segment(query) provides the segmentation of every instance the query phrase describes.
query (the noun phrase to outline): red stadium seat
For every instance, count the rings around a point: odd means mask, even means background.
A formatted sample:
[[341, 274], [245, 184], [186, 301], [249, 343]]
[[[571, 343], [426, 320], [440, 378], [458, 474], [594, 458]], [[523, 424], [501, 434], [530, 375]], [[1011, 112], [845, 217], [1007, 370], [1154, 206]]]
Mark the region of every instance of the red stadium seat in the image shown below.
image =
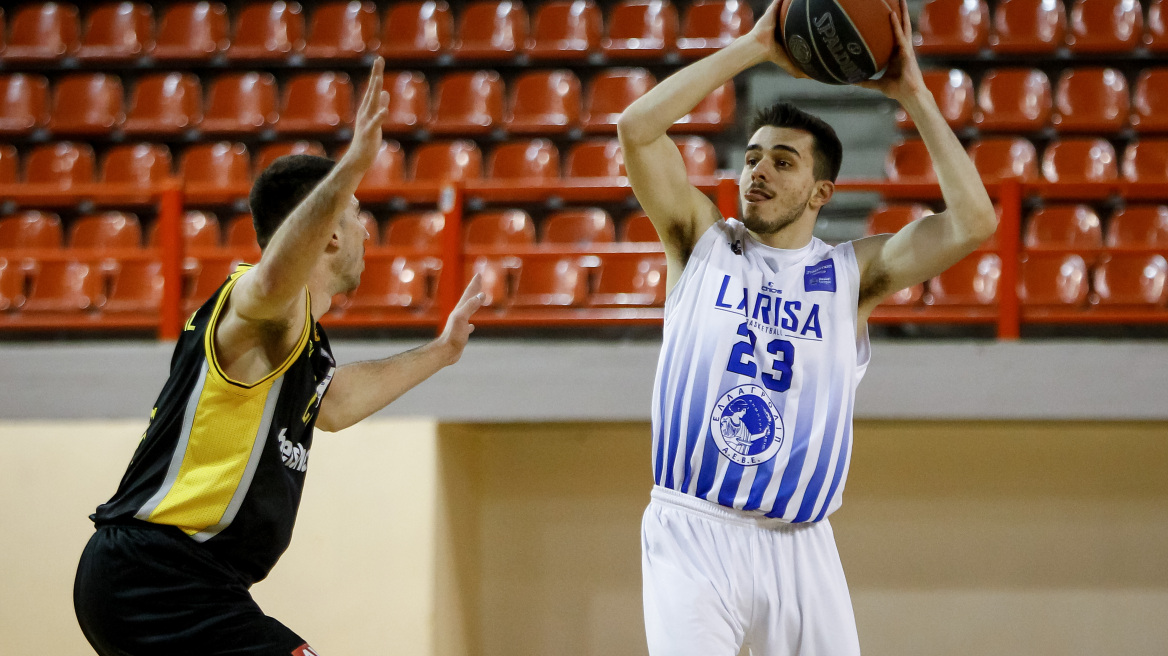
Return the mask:
[[1019, 68], [989, 70], [983, 75], [977, 97], [977, 108], [973, 117], [976, 126], [982, 132], [1036, 132], [1046, 127], [1050, 120], [1053, 104], [1051, 83], [1046, 74], [1039, 69]]
[[1093, 273], [1093, 287], [1097, 305], [1112, 308], [1138, 308], [1163, 310], [1168, 302], [1168, 262], [1162, 254], [1107, 254]]
[[968, 149], [968, 154], [981, 175], [983, 181], [989, 183], [999, 182], [1006, 179], [1017, 179], [1024, 182], [1032, 182], [1039, 179], [1038, 155], [1034, 145], [1026, 139], [1018, 137], [998, 137], [984, 139], [972, 143]]
[[498, 211], [480, 212], [470, 217], [466, 224], [464, 232], [464, 242], [470, 246], [485, 246], [500, 247], [533, 245], [536, 240], [536, 230], [530, 215], [520, 209]]
[[236, 18], [232, 40], [226, 54], [230, 60], [238, 62], [257, 62], [282, 60], [304, 48], [304, 18], [299, 3], [278, 0], [274, 2], [261, 2], [245, 5]]
[[682, 132], [703, 133], [721, 132], [734, 124], [736, 116], [735, 85], [730, 81], [717, 88], [703, 99], [695, 108], [685, 115], [674, 124], [677, 130]]
[[285, 85], [280, 113], [275, 125], [276, 131], [283, 135], [298, 135], [332, 133], [354, 121], [353, 88], [347, 74], [328, 71], [319, 73], [305, 73], [295, 76]]
[[508, 142], [497, 146], [488, 158], [487, 167], [487, 178], [503, 180], [535, 180], [549, 182], [558, 180], [560, 176], [560, 160], [559, 151], [551, 141], [544, 139], [534, 139], [527, 141]]
[[418, 148], [413, 155], [411, 167], [411, 178], [418, 181], [451, 181], [480, 178], [482, 174], [482, 155], [474, 141], [458, 140], [460, 141], [428, 143]]
[[0, 136], [21, 135], [46, 126], [50, 117], [48, 109], [48, 81], [44, 76], [32, 74], [17, 73], [0, 76]]
[[420, 2], [404, 2], [392, 4], [387, 12], [383, 25], [380, 53], [390, 62], [431, 60], [451, 47], [453, 28], [453, 17], [448, 4], [444, 1], [425, 0]]
[[139, 79], [134, 91], [124, 129], [127, 135], [178, 135], [189, 129], [197, 126], [202, 120], [202, 91], [198, 76], [187, 73], [164, 73], [145, 76]]
[[15, 310], [19, 309], [25, 303], [25, 292], [26, 268], [20, 263], [0, 256], [0, 312]]
[[585, 101], [585, 108], [582, 120], [584, 131], [590, 133], [610, 133], [615, 134], [617, 121], [620, 115], [628, 105], [651, 89], [656, 83], [655, 79], [646, 69], [636, 68], [615, 68], [603, 71], [593, 78]]
[[95, 157], [92, 148], [87, 144], [79, 144], [68, 142], [39, 145], [26, 156], [25, 181], [29, 183], [53, 185], [64, 191], [71, 189], [75, 186], [94, 182]]
[[922, 204], [915, 203], [906, 205], [882, 205], [874, 209], [867, 218], [866, 235], [873, 235], [891, 233], [896, 233], [909, 224], [924, 217], [934, 213], [930, 208]]
[[585, 245], [597, 243], [610, 243], [615, 241], [615, 229], [612, 219], [606, 211], [596, 208], [586, 208], [584, 209], [562, 210], [549, 215], [543, 224], [542, 243]]
[[613, 256], [602, 256], [602, 262], [596, 290], [589, 298], [589, 305], [593, 307], [659, 307], [664, 305], [666, 286], [666, 264], [664, 255], [641, 256], [637, 258]]
[[1168, 205], [1129, 205], [1117, 211], [1110, 219], [1106, 233], [1105, 245], [1109, 248], [1135, 248], [1153, 250], [1168, 253]]
[[107, 249], [139, 248], [142, 244], [141, 226], [136, 215], [122, 212], [106, 212], [83, 216], [73, 222], [69, 230], [68, 244], [70, 248]]
[[1103, 139], [1077, 138], [1053, 142], [1047, 147], [1042, 160], [1042, 172], [1046, 181], [1071, 184], [1089, 182], [1111, 182], [1118, 178], [1118, 168], [1116, 154], [1110, 143]]
[[509, 109], [504, 122], [508, 131], [515, 134], [561, 134], [578, 125], [581, 102], [581, 88], [579, 80], [570, 70], [529, 72], [520, 76], [513, 84]]
[[1040, 254], [1030, 253], [1023, 256], [1019, 270], [1019, 278], [1017, 287], [1019, 300], [1024, 307], [1055, 307], [1066, 308], [1085, 307], [1087, 301], [1089, 273], [1088, 267], [1082, 256], [1075, 254]]
[[97, 73], [93, 74], [71, 74], [57, 82], [54, 92], [53, 112], [50, 118], [49, 127], [52, 132], [62, 135], [94, 136], [108, 134], [112, 129], [121, 125], [125, 118], [123, 103], [123, 90], [121, 81], [117, 76]]
[[441, 244], [441, 237], [445, 222], [445, 216], [440, 212], [434, 211], [399, 214], [390, 221], [386, 230], [385, 241], [386, 246], [392, 247], [426, 249], [439, 249]]
[[1103, 243], [1101, 221], [1095, 211], [1086, 205], [1052, 205], [1034, 211], [1028, 219], [1023, 237], [1024, 246], [1028, 250], [1064, 250], [1082, 253], [1094, 253], [1102, 249]]
[[988, 6], [984, 0], [928, 0], [920, 10], [918, 33], [914, 35], [915, 50], [923, 56], [940, 56], [947, 55], [960, 56], [976, 54], [988, 44], [990, 23]]
[[22, 313], [75, 313], [97, 308], [105, 302], [103, 277], [88, 264], [74, 261], [46, 261], [37, 262], [31, 272], [29, 293], [25, 302], [21, 309]]
[[611, 59], [659, 59], [675, 49], [678, 27], [678, 17], [676, 9], [668, 0], [622, 0], [612, 8], [607, 25], [607, 36], [601, 40], [602, 51]]
[[687, 173], [690, 178], [710, 177], [716, 175], [717, 157], [713, 144], [700, 137], [692, 136], [690, 137], [675, 137], [674, 140], [682, 157]]
[[383, 132], [396, 134], [412, 132], [425, 126], [430, 120], [430, 91], [425, 76], [421, 73], [413, 71], [386, 73], [384, 87], [391, 95], [386, 119], [383, 123]]
[[243, 143], [222, 142], [201, 143], [187, 148], [181, 159], [180, 174], [186, 182], [188, 196], [197, 201], [201, 192], [214, 194], [231, 193], [239, 193], [246, 195], [251, 183], [251, 168], [249, 151]]
[[642, 211], [636, 211], [628, 216], [621, 225], [618, 239], [623, 242], [636, 242], [659, 243], [660, 239], [656, 229], [647, 215]]
[[200, 127], [203, 133], [221, 135], [244, 135], [258, 132], [273, 125], [278, 118], [276, 107], [276, 80], [270, 73], [247, 72], [226, 74], [212, 81], [208, 95], [207, 108]]
[[930, 156], [923, 142], [918, 139], [910, 139], [894, 144], [891, 148], [886, 159], [885, 170], [888, 180], [894, 182], [919, 183], [933, 183], [937, 180]]
[[[367, 171], [358, 187], [358, 192], [362, 193], [373, 192], [386, 192], [396, 188], [405, 178], [405, 156], [399, 143], [392, 140], [384, 140], [380, 147], [373, 163]], [[337, 160], [344, 153], [342, 151], [337, 154]]]
[[230, 248], [242, 250], [252, 249], [258, 253], [259, 247], [252, 216], [246, 213], [235, 216], [229, 221], [226, 236], [226, 245]]
[[132, 61], [148, 52], [153, 42], [154, 21], [151, 6], [147, 4], [127, 2], [116, 2], [97, 6], [91, 9], [85, 22], [85, 27], [77, 57], [84, 61], [108, 63]]
[[1131, 124], [1138, 133], [1168, 133], [1168, 67], [1146, 69], [1139, 74], [1134, 94]]
[[733, 40], [749, 31], [753, 25], [753, 13], [747, 3], [741, 0], [696, 0], [687, 6], [682, 22], [680, 34], [677, 40], [677, 49], [685, 58], [696, 58], [705, 56], [730, 44]]
[[226, 281], [229, 276], [235, 269], [240, 260], [232, 254], [220, 257], [208, 258], [201, 258], [197, 260], [189, 260], [184, 265], [184, 275], [187, 279], [184, 286], [183, 303], [183, 310], [186, 315], [191, 314], [209, 299]]
[[274, 143], [266, 145], [261, 148], [253, 159], [254, 174], [257, 176], [265, 170], [278, 158], [287, 155], [306, 154], [327, 157], [327, 153], [321, 143], [316, 141], [300, 140], [301, 141]]
[[79, 46], [80, 21], [77, 7], [71, 4], [47, 2], [25, 5], [14, 11], [9, 27], [9, 38], [3, 53], [3, 60], [9, 63], [48, 63], [76, 53]]
[[139, 260], [121, 262], [113, 277], [109, 296], [102, 308], [102, 312], [108, 314], [127, 314], [131, 313], [148, 315], [157, 314], [161, 306], [164, 281], [161, 271], [161, 263], [157, 261]]
[[[215, 214], [210, 212], [190, 210], [184, 213], [181, 225], [184, 248], [215, 248], [220, 245], [221, 237], [220, 225]], [[158, 221], [154, 221], [149, 227], [147, 237], [147, 246], [153, 248], [159, 246]]]
[[568, 154], [565, 166], [564, 177], [575, 178], [614, 178], [626, 175], [619, 144], [616, 139], [597, 139], [578, 143], [574, 146]]
[[1067, 16], [1061, 0], [998, 0], [993, 15], [994, 31], [989, 38], [989, 43], [994, 53], [1002, 55], [1052, 55], [1064, 44], [1067, 27]]
[[7, 144], [0, 144], [0, 183], [9, 184], [17, 182], [18, 178], [18, 161], [19, 157], [15, 147]]
[[1132, 0], [1075, 0], [1070, 14], [1070, 27], [1066, 41], [1072, 52], [1076, 54], [1125, 54], [1138, 47], [1143, 35], [1143, 11], [1140, 3]]
[[157, 36], [150, 52], [152, 58], [158, 63], [206, 61], [224, 52], [229, 45], [227, 8], [222, 2], [182, 2], [170, 5], [163, 14], [158, 26]]
[[465, 276], [467, 283], [475, 274], [480, 277], [484, 296], [483, 307], [492, 308], [501, 308], [511, 304], [514, 294], [515, 283], [523, 262], [518, 257], [506, 256], [504, 257], [477, 257], [470, 266], [465, 268]]
[[462, 12], [457, 35], [452, 48], [455, 59], [463, 61], [505, 61], [519, 54], [526, 45], [529, 22], [528, 15], [522, 3], [508, 0], [480, 0], [466, 5]]
[[938, 276], [928, 282], [928, 292], [923, 298], [925, 305], [938, 306], [979, 306], [996, 304], [998, 300], [998, 283], [1001, 276], [1001, 261], [998, 255], [973, 253], [960, 261]]
[[63, 235], [61, 221], [58, 215], [39, 211], [26, 211], [0, 218], [0, 249], [49, 248], [63, 248]]
[[108, 185], [128, 185], [144, 191], [150, 190], [159, 186], [171, 177], [172, 161], [170, 150], [165, 145], [159, 144], [140, 143], [114, 146], [106, 152], [103, 158], [101, 182]]
[[1051, 118], [1056, 131], [1063, 133], [1077, 132], [1082, 133], [1110, 133], [1117, 132], [1127, 125], [1130, 110], [1128, 82], [1118, 69], [1093, 67], [1072, 69], [1060, 75], [1055, 96], [1055, 111]]
[[502, 124], [505, 89], [498, 72], [485, 70], [450, 73], [440, 80], [435, 89], [435, 114], [428, 127], [435, 135], [484, 135]]
[[532, 34], [526, 47], [526, 52], [534, 61], [546, 60], [585, 61], [592, 54], [599, 52], [603, 29], [603, 20], [600, 10], [592, 0], [552, 0], [541, 4], [534, 18]]
[[358, 62], [367, 54], [376, 53], [380, 45], [377, 7], [372, 1], [342, 0], [321, 4], [315, 8], [310, 22], [309, 35], [304, 50], [305, 58], [311, 61]]
[[1122, 168], [1124, 178], [1133, 182], [1163, 184], [1168, 184], [1168, 139], [1145, 139], [1129, 143], [1124, 153]]
[[586, 302], [588, 295], [588, 275], [576, 257], [553, 258], [533, 256], [522, 258], [522, 266], [519, 271], [516, 292], [512, 303], [513, 307], [579, 307]]
[[[925, 71], [923, 75], [926, 86], [935, 99], [944, 117], [951, 128], [957, 130], [968, 126], [972, 119], [974, 107], [974, 89], [972, 80], [968, 74], [959, 69], [939, 69]], [[906, 111], [901, 108], [896, 111], [895, 119], [897, 127], [904, 130], [915, 129], [915, 125]]]
[[1148, 6], [1147, 22], [1145, 26], [1144, 42], [1151, 53], [1160, 54], [1168, 53], [1168, 27], [1165, 18], [1164, 0], [1151, 0]]
[[361, 277], [361, 284], [350, 296], [344, 308], [345, 312], [377, 311], [386, 308], [422, 310], [433, 304], [437, 287], [438, 275], [441, 268], [441, 260], [433, 257], [414, 258], [398, 257], [391, 260], [375, 259], [369, 261]]

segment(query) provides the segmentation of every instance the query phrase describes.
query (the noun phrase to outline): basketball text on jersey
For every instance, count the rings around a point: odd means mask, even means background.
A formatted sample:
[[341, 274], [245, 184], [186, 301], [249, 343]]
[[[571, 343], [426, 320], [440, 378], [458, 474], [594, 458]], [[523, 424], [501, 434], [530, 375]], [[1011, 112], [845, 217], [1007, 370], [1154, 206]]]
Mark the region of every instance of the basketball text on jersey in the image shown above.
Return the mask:
[[286, 438], [287, 428], [282, 428], [277, 436], [277, 439], [283, 464], [290, 469], [301, 472], [307, 471], [307, 465], [309, 449], [300, 444]]

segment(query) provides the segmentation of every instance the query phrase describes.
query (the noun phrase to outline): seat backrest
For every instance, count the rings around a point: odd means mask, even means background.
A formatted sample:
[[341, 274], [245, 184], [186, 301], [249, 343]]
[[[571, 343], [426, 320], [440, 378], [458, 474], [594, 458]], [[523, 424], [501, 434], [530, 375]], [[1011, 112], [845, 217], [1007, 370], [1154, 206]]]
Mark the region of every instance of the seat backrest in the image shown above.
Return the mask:
[[345, 60], [357, 61], [368, 53], [376, 53], [380, 45], [377, 5], [367, 0], [340, 0], [317, 5], [313, 10], [308, 37], [304, 50], [305, 57], [310, 60], [340, 61]]
[[677, 9], [667, 0], [623, 0], [612, 7], [609, 15], [607, 35], [601, 42], [603, 50], [611, 57], [624, 58], [656, 57], [675, 49], [678, 27]]
[[207, 60], [226, 50], [229, 44], [228, 35], [229, 30], [227, 8], [222, 2], [181, 2], [170, 5], [162, 15], [151, 54], [156, 61], [163, 62]]
[[980, 131], [1025, 132], [1035, 132], [1045, 127], [1050, 120], [1053, 104], [1051, 82], [1042, 70], [1027, 68], [990, 69], [982, 77], [977, 98], [977, 109], [974, 113], [974, 120]]
[[435, 279], [441, 267], [441, 261], [436, 258], [397, 257], [390, 260], [380, 259], [371, 261], [362, 276], [361, 284], [350, 296], [344, 311], [380, 311], [385, 308], [421, 309], [433, 303], [436, 289]]
[[1066, 10], [1061, 0], [998, 0], [994, 9], [993, 23], [995, 28], [989, 39], [990, 46], [998, 54], [1040, 54], [1053, 53], [1064, 44], [1067, 26]]
[[385, 75], [384, 88], [391, 94], [386, 119], [383, 123], [383, 131], [391, 133], [411, 132], [420, 129], [430, 121], [430, 91], [426, 78], [422, 73], [414, 71], [404, 71], [400, 72], [387, 72]]
[[578, 143], [569, 151], [564, 172], [565, 177], [616, 177], [625, 175], [624, 163], [619, 144], [616, 139], [596, 139]]
[[55, 185], [63, 189], [68, 189], [77, 184], [86, 184], [94, 181], [95, 158], [92, 147], [87, 144], [80, 144], [69, 142], [57, 142], [35, 147], [27, 156], [25, 162], [25, 181], [30, 183]]
[[47, 2], [23, 5], [14, 12], [9, 27], [8, 40], [2, 59], [13, 62], [49, 62], [75, 53], [79, 46], [80, 22], [77, 6], [66, 3]]
[[109, 184], [126, 184], [141, 188], [150, 188], [161, 184], [171, 176], [172, 160], [169, 148], [162, 144], [139, 143], [114, 146], [104, 154], [101, 175], [101, 182]]
[[207, 107], [201, 128], [206, 132], [221, 133], [244, 133], [258, 131], [274, 123], [279, 118], [276, 109], [276, 80], [270, 73], [247, 72], [226, 74], [212, 81], [208, 95]]
[[[184, 213], [181, 224], [183, 243], [186, 248], [217, 248], [220, 244], [221, 234], [220, 225], [215, 214], [207, 211], [189, 210]], [[159, 221], [155, 220], [150, 225], [147, 231], [147, 247], [157, 247], [159, 243], [159, 237], [158, 233]]]
[[480, 212], [470, 217], [464, 229], [464, 241], [467, 245], [482, 246], [514, 246], [533, 245], [536, 240], [536, 232], [534, 224], [529, 214], [523, 210], [512, 209], [499, 211]]
[[1038, 156], [1034, 144], [1028, 140], [1020, 137], [992, 137], [977, 141], [969, 146], [968, 153], [984, 182], [992, 183], [1015, 178], [1025, 182], [1035, 181], [1039, 178]]
[[1147, 20], [1145, 27], [1144, 42], [1151, 53], [1161, 54], [1168, 52], [1168, 22], [1165, 18], [1164, 0], [1151, 0], [1148, 5]]
[[[372, 164], [363, 177], [358, 187], [358, 191], [381, 190], [390, 189], [404, 180], [406, 167], [405, 155], [399, 142], [392, 140], [383, 140]], [[337, 160], [347, 151], [347, 146], [337, 152]]]
[[575, 307], [583, 304], [587, 297], [587, 275], [581, 267], [577, 257], [552, 258], [531, 256], [523, 258], [523, 263], [519, 273], [516, 294], [513, 303], [515, 307]]
[[250, 156], [247, 147], [241, 143], [221, 141], [212, 143], [200, 143], [187, 148], [181, 158], [181, 174], [187, 183], [195, 183], [218, 187], [227, 187], [250, 184], [251, 178]]
[[1086, 304], [1088, 293], [1089, 270], [1084, 258], [1077, 254], [1026, 254], [1021, 263], [1017, 288], [1019, 300], [1024, 306], [1061, 306], [1080, 307]]
[[5, 257], [0, 257], [0, 312], [7, 311], [13, 309], [19, 309], [25, 302], [25, 290], [26, 270], [19, 262], [12, 261]]
[[480, 178], [482, 174], [482, 155], [475, 142], [467, 140], [429, 143], [418, 148], [413, 155], [411, 169], [411, 178], [420, 181], [448, 181]]
[[1168, 251], [1168, 205], [1128, 205], [1114, 212], [1108, 223], [1105, 242], [1107, 247], [1122, 247], [1156, 249]]
[[31, 210], [0, 218], [0, 249], [45, 248], [61, 248], [64, 242], [61, 221], [58, 215], [40, 211]]
[[106, 134], [125, 120], [122, 82], [117, 76], [100, 73], [88, 74], [71, 74], [58, 81], [54, 91], [53, 111], [49, 123], [50, 130], [61, 135], [97, 135]]
[[231, 44], [227, 50], [227, 56], [232, 60], [261, 61], [281, 60], [304, 49], [304, 16], [299, 3], [278, 0], [274, 2], [261, 2], [245, 5], [236, 17]]
[[449, 73], [441, 79], [435, 88], [435, 112], [429, 127], [436, 134], [483, 134], [502, 123], [505, 90], [502, 80], [497, 72], [489, 70]]
[[656, 84], [656, 80], [647, 70], [640, 68], [614, 68], [605, 70], [593, 77], [586, 96], [584, 113], [582, 120], [586, 129], [615, 131], [616, 122], [622, 112], [635, 100], [646, 93]]
[[323, 157], [327, 156], [324, 146], [319, 141], [299, 140], [300, 141], [274, 143], [263, 146], [257, 153], [253, 162], [254, 172], [256, 177], [269, 167], [277, 158], [288, 155], [309, 154]]
[[1118, 176], [1118, 167], [1116, 154], [1111, 144], [1104, 139], [1082, 138], [1075, 138], [1052, 142], [1045, 150], [1042, 161], [1042, 172], [1045, 179], [1050, 182], [1073, 183], [1114, 181]]
[[1034, 211], [1028, 219], [1023, 238], [1025, 247], [1032, 250], [1051, 249], [1069, 249], [1078, 251], [1089, 252], [1101, 249], [1103, 245], [1101, 220], [1093, 209], [1085, 205], [1051, 205]]
[[285, 85], [279, 118], [275, 125], [276, 131], [284, 133], [309, 133], [334, 131], [354, 121], [353, 88], [347, 73], [328, 71], [319, 73], [305, 73], [295, 76]]
[[1001, 260], [998, 255], [975, 253], [964, 258], [942, 273], [929, 281], [929, 292], [925, 303], [932, 305], [966, 305], [973, 306], [995, 304], [998, 299], [998, 283], [1001, 276]]
[[427, 249], [436, 249], [440, 247], [442, 230], [445, 224], [445, 217], [441, 212], [435, 211], [401, 213], [389, 222], [386, 230], [385, 245], [391, 247]]
[[449, 49], [452, 43], [453, 27], [453, 16], [449, 6], [444, 0], [426, 0], [395, 3], [390, 5], [385, 17], [381, 42], [381, 53], [389, 61], [407, 61], [428, 60]]
[[7, 144], [0, 144], [0, 183], [7, 184], [18, 182], [19, 156], [17, 151], [14, 146]]
[[48, 260], [38, 262], [31, 276], [31, 283], [27, 299], [21, 311], [26, 313], [43, 312], [81, 312], [101, 305], [105, 301], [102, 277], [96, 269], [87, 264], [75, 261]]
[[74, 248], [116, 249], [121, 248], [139, 248], [142, 244], [141, 226], [136, 215], [130, 213], [112, 211], [83, 216], [74, 221], [69, 230], [68, 246]]
[[867, 219], [866, 235], [872, 235], [890, 233], [896, 233], [909, 224], [935, 212], [923, 204], [913, 203], [911, 204], [881, 205], [871, 211]]
[[128, 2], [114, 2], [93, 7], [88, 14], [78, 56], [82, 60], [107, 62], [132, 60], [148, 52], [153, 42], [154, 21], [152, 8], [149, 4]]
[[677, 43], [678, 50], [687, 57], [703, 56], [728, 45], [736, 38], [748, 32], [753, 25], [753, 13], [749, 5], [741, 0], [696, 0], [686, 7]]
[[532, 33], [525, 50], [534, 59], [585, 59], [588, 55], [599, 51], [603, 28], [603, 19], [600, 10], [592, 0], [551, 0], [540, 5], [534, 18]]
[[990, 23], [989, 8], [984, 0], [930, 0], [922, 6], [918, 19], [918, 32], [913, 36], [915, 49], [923, 55], [974, 55], [988, 44]]
[[593, 306], [623, 307], [632, 306], [663, 306], [665, 298], [666, 266], [664, 255], [632, 257], [610, 255], [604, 256], [595, 292], [589, 299], [589, 304]]
[[44, 76], [32, 74], [16, 73], [0, 76], [0, 135], [13, 135], [25, 133], [37, 128], [45, 127], [49, 120], [48, 81]]
[[557, 180], [560, 176], [560, 158], [559, 151], [552, 142], [546, 139], [534, 139], [527, 141], [520, 141], [504, 143], [496, 147], [489, 156], [487, 166], [487, 177], [496, 179], [519, 180], [524, 179], [550, 181]]
[[1093, 288], [1099, 304], [1103, 306], [1147, 306], [1163, 308], [1168, 301], [1168, 262], [1163, 255], [1131, 253], [1106, 255], [1093, 273]]
[[673, 137], [682, 158], [689, 178], [697, 178], [715, 176], [717, 167], [717, 156], [713, 145], [704, 138], [695, 136]]
[[460, 18], [457, 35], [452, 48], [455, 57], [461, 60], [505, 60], [519, 53], [526, 44], [529, 25], [528, 15], [523, 4], [509, 0], [480, 0], [465, 5]]
[[252, 215], [245, 213], [234, 216], [229, 222], [226, 235], [226, 244], [229, 247], [244, 248], [254, 248], [258, 249], [258, 243]]
[[629, 215], [621, 224], [619, 232], [619, 240], [623, 242], [641, 242], [656, 243], [660, 242], [660, 238], [650, 219], [645, 212], [638, 210]]
[[675, 123], [676, 129], [687, 132], [721, 132], [734, 123], [736, 116], [736, 94], [733, 81], [729, 81], [714, 90], [704, 98], [694, 108]]
[[163, 294], [164, 280], [161, 269], [161, 262], [148, 260], [130, 260], [121, 263], [113, 279], [108, 299], [101, 309], [105, 313], [135, 312], [146, 313], [158, 312]]
[[[974, 89], [972, 80], [966, 72], [960, 69], [936, 69], [924, 71], [923, 76], [926, 87], [933, 96], [948, 124], [954, 129], [960, 129], [970, 125], [974, 107]], [[901, 108], [897, 110], [895, 117], [897, 127], [901, 129], [914, 129], [915, 125], [908, 113]]]
[[1145, 69], [1139, 74], [1134, 92], [1131, 125], [1139, 132], [1168, 132], [1168, 67]]
[[174, 134], [196, 126], [202, 119], [202, 92], [199, 78], [192, 74], [175, 72], [148, 75], [140, 78], [134, 90], [128, 115], [124, 127], [127, 134]]
[[1168, 139], [1145, 139], [1131, 142], [1125, 149], [1122, 168], [1124, 178], [1133, 182], [1164, 184], [1168, 183]]
[[562, 132], [578, 124], [581, 104], [581, 85], [575, 74], [566, 70], [532, 72], [521, 75], [513, 84], [506, 120], [508, 131], [515, 133], [549, 133]]
[[1083, 67], [1065, 71], [1060, 75], [1057, 85], [1052, 122], [1058, 132], [1115, 132], [1127, 125], [1130, 108], [1128, 83], [1122, 72], [1115, 68]]
[[610, 243], [615, 241], [615, 228], [609, 213], [598, 208], [587, 208], [556, 211], [543, 221], [543, 243], [584, 245], [596, 243]]
[[1066, 41], [1073, 53], [1125, 53], [1138, 46], [1142, 37], [1143, 25], [1143, 10], [1140, 3], [1129, 0], [1075, 0], [1071, 10], [1069, 30]]
[[907, 139], [894, 144], [890, 149], [885, 161], [885, 172], [888, 179], [894, 182], [929, 183], [937, 181], [936, 174], [933, 168], [931, 158], [923, 142], [919, 139]]

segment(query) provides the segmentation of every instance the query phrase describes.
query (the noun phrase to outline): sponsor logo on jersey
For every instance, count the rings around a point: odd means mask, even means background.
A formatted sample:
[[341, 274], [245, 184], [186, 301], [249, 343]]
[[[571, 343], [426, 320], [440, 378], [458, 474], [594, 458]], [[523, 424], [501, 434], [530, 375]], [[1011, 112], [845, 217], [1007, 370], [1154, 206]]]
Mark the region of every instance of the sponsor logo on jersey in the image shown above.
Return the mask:
[[836, 277], [833, 259], [826, 259], [817, 264], [805, 267], [804, 287], [807, 292], [816, 291], [836, 292]]
[[300, 472], [305, 472], [307, 468], [307, 464], [309, 453], [309, 449], [300, 444], [292, 441], [286, 437], [287, 428], [282, 428], [277, 437], [278, 444], [283, 464], [290, 469]]
[[744, 466], [753, 466], [768, 461], [776, 455], [781, 447], [784, 435], [783, 423], [777, 408], [770, 400], [766, 391], [760, 385], [748, 384], [731, 389], [715, 403], [710, 420], [711, 433], [720, 452], [731, 461]]
[[734, 240], [730, 245], [731, 251], [736, 255], [743, 255], [743, 246], [741, 240]]
[[291, 656], [319, 656], [317, 652], [310, 647], [307, 643], [306, 643], [294, 649], [291, 653]]

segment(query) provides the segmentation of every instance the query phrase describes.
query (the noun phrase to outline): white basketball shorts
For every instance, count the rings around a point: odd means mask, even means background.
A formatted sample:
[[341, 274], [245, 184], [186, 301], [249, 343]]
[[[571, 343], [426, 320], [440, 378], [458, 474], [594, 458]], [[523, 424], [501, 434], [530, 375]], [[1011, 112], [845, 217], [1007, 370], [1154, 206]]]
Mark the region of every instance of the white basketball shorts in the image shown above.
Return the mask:
[[858, 656], [860, 652], [852, 605], [831, 527], [826, 520], [814, 523], [791, 524], [732, 509], [666, 488], [655, 487], [642, 523], [643, 601], [650, 656], [737, 656], [745, 645], [752, 656]]

